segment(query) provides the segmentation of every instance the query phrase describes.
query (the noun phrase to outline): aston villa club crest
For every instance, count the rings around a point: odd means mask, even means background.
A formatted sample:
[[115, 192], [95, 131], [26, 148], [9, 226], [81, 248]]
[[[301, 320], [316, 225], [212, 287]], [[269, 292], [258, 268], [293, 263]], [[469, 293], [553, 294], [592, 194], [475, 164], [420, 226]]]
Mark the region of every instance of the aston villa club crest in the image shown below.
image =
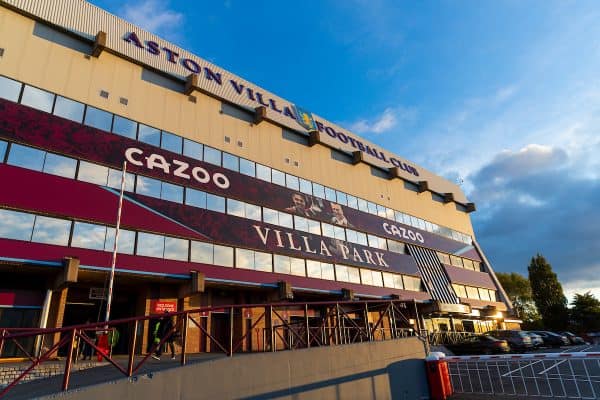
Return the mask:
[[295, 105], [293, 107], [295, 112], [296, 120], [299, 124], [309, 131], [316, 130], [316, 125], [310, 112], [305, 110]]

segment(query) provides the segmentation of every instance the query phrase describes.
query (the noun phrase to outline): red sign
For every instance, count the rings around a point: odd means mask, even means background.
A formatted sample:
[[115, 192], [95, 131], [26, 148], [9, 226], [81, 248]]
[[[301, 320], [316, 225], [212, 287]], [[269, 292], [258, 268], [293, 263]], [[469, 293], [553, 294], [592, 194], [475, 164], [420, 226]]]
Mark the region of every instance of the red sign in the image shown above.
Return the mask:
[[151, 312], [153, 313], [176, 312], [177, 310], [177, 303], [178, 302], [174, 301], [151, 300]]

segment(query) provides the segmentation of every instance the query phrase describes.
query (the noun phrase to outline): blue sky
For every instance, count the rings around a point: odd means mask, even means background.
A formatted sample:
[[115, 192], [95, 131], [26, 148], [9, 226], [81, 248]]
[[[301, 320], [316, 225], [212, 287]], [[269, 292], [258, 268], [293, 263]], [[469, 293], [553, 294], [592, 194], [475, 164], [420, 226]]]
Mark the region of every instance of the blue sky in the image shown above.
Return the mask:
[[539, 252], [546, 256], [558, 274], [568, 297], [590, 290], [600, 299], [600, 60], [600, 4], [596, 1], [421, 1], [367, 0], [283, 2], [230, 0], [206, 2], [143, 0], [93, 0], [92, 2], [260, 86], [462, 185], [479, 210], [471, 216], [477, 237], [496, 270], [525, 273], [530, 258]]

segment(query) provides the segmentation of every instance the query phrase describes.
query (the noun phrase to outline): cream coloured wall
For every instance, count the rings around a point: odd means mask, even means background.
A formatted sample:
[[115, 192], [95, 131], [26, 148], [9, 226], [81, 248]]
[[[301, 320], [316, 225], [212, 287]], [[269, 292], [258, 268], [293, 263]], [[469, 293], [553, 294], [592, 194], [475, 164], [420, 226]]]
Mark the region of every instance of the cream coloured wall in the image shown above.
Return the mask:
[[[220, 113], [221, 101], [196, 91], [193, 95], [198, 99], [194, 104], [184, 95], [141, 80], [142, 67], [105, 51], [98, 58], [91, 57], [32, 35], [35, 21], [0, 6], [0, 35], [5, 52], [0, 61], [1, 74], [149, 125], [157, 127], [257, 162], [316, 182], [471, 235], [473, 231], [468, 213], [456, 210], [454, 202], [445, 204], [432, 200], [430, 192], [418, 193], [405, 189], [401, 179], [388, 180], [372, 176], [368, 164], [349, 165], [332, 159], [329, 148], [319, 145], [308, 147], [283, 139], [280, 127], [266, 121], [255, 125]], [[108, 100], [99, 96], [101, 89], [110, 93]], [[128, 106], [120, 104], [119, 97], [128, 98]], [[230, 137], [230, 143], [225, 143], [224, 136]], [[286, 157], [292, 160], [289, 164], [285, 162]], [[238, 147], [238, 140], [244, 144]], [[300, 164], [294, 167], [294, 161]]]

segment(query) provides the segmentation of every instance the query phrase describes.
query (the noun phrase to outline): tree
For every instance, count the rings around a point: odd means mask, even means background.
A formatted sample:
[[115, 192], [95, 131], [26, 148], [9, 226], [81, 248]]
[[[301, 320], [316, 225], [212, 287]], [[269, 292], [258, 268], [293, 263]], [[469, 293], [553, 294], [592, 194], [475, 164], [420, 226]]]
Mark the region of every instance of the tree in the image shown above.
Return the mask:
[[510, 273], [502, 273], [498, 272], [497, 276], [501, 284], [511, 301], [518, 317], [523, 320], [522, 328], [527, 329], [541, 329], [541, 318], [534, 304], [532, 294], [530, 282], [527, 278], [520, 274], [514, 272]]
[[574, 298], [572, 302], [571, 317], [575, 330], [579, 333], [592, 332], [600, 331], [600, 300], [596, 299], [594, 295], [590, 292], [586, 292], [585, 294], [575, 294]]
[[542, 255], [538, 254], [530, 260], [531, 261], [528, 267], [529, 277], [534, 302], [541, 316], [545, 327], [554, 330], [565, 330], [568, 324], [568, 317], [567, 300], [564, 295], [562, 287], [556, 275], [553, 271], [551, 266]]

